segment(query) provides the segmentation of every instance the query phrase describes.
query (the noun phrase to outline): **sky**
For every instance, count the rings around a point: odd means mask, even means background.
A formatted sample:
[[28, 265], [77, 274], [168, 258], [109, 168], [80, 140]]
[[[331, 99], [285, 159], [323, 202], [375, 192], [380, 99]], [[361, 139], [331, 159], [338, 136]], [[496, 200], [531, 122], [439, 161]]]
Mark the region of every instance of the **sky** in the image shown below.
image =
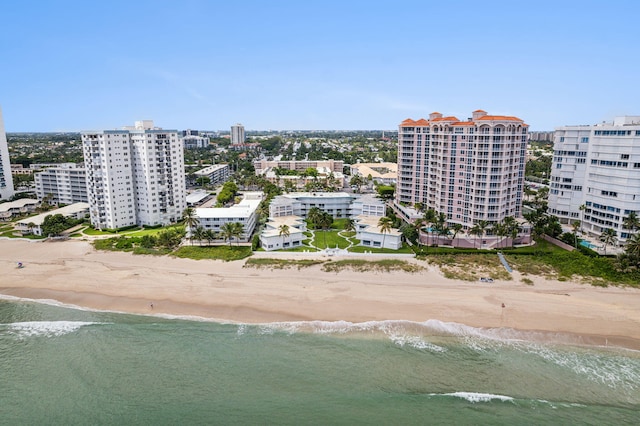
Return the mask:
[[465, 119], [477, 108], [493, 114], [518, 116], [534, 130], [552, 130], [558, 126], [599, 123], [620, 115], [640, 115], [640, 23], [640, 2], [633, 0], [477, 1], [243, 0], [120, 1], [23, 0], [3, 2], [0, 12], [0, 100], [7, 132], [116, 129], [142, 119], [153, 119], [156, 125], [168, 129], [228, 130], [234, 123], [242, 123], [247, 130], [392, 130], [405, 118], [420, 119], [435, 111]]

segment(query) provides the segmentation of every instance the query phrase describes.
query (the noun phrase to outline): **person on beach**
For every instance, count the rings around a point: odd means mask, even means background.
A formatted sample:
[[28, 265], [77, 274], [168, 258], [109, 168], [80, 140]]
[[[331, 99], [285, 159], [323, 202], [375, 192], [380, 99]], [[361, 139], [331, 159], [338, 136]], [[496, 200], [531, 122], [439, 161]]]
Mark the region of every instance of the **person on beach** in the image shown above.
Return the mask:
[[152, 311], [154, 307], [153, 303], [150, 303], [150, 307]]

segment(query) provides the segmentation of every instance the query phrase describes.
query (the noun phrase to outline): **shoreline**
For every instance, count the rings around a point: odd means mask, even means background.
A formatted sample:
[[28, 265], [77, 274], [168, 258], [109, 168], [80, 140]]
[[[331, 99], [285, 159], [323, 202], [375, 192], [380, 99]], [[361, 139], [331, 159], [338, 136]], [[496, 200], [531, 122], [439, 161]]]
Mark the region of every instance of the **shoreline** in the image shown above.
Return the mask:
[[[611, 345], [640, 350], [640, 290], [623, 287], [600, 288], [573, 282], [548, 281], [540, 277], [532, 277], [534, 286], [521, 283], [517, 274], [513, 280], [479, 283], [445, 279], [433, 266], [414, 260], [427, 269], [421, 273], [324, 272], [317, 266], [300, 269], [266, 269], [244, 268], [244, 261], [229, 262], [134, 255], [130, 253], [97, 251], [86, 241], [74, 241], [38, 243], [1, 240], [0, 248], [0, 294], [32, 300], [51, 300], [92, 310], [150, 315], [201, 318], [208, 321], [251, 324], [312, 321], [363, 323], [370, 321], [409, 321], [420, 323], [430, 320], [461, 324], [477, 328], [512, 329], [531, 334], [542, 333], [550, 337], [555, 333], [578, 336], [596, 346]], [[22, 270], [15, 267], [16, 259], [27, 265]]]

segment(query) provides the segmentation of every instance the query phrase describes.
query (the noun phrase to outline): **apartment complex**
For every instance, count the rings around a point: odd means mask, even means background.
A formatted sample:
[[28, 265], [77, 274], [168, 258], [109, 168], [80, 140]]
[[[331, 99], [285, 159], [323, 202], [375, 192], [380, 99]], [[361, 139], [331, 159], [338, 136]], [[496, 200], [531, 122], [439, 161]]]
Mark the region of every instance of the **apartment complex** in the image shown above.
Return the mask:
[[398, 179], [395, 199], [399, 214], [403, 212], [402, 206], [414, 206], [417, 202], [446, 215], [448, 224], [460, 223], [466, 230], [482, 219], [490, 223], [499, 223], [507, 216], [520, 217], [521, 213], [528, 126], [523, 120], [512, 116], [490, 115], [482, 110], [477, 110], [464, 122], [453, 116], [444, 116], [437, 112], [430, 114], [428, 120], [422, 119], [416, 120], [408, 119], [400, 123], [398, 141]]
[[4, 201], [10, 199], [14, 194], [13, 178], [12, 177], [10, 161], [6, 136], [2, 114], [2, 110], [0, 108], [0, 200]]
[[[307, 160], [296, 161], [258, 160], [253, 163], [257, 175], [261, 175], [267, 180], [275, 185], [287, 187], [287, 182], [291, 182], [291, 187], [300, 190], [312, 190], [314, 184], [321, 182], [333, 188], [340, 189], [344, 187], [345, 178], [342, 172], [343, 168], [343, 161], [337, 160], [305, 161]], [[311, 174], [306, 173], [308, 169], [313, 169], [315, 173]], [[282, 172], [283, 169], [291, 172]]]
[[181, 137], [181, 139], [184, 149], [193, 149], [204, 148], [208, 147], [210, 143], [210, 139], [207, 136], [191, 135], [192, 134]]
[[34, 175], [37, 199], [41, 201], [46, 197], [50, 197], [49, 203], [62, 204], [71, 204], [81, 202], [88, 203], [86, 172], [84, 166], [71, 163], [66, 163], [56, 167], [48, 168]]
[[613, 228], [617, 233], [619, 242], [623, 243], [629, 236], [629, 231], [623, 227], [623, 220], [632, 212], [640, 213], [640, 116], [615, 117], [614, 122], [592, 125], [559, 127], [555, 132], [554, 151], [549, 194], [549, 213], [558, 216], [562, 223], [572, 223], [577, 220], [582, 222], [582, 230], [592, 235], [599, 236], [606, 228]]
[[396, 184], [397, 180], [397, 164], [395, 163], [383, 162], [385, 163], [358, 163], [350, 166], [351, 176], [359, 176], [365, 179], [371, 178], [372, 180], [381, 184], [391, 185], [392, 184]]
[[306, 217], [309, 211], [315, 207], [327, 213], [336, 218], [342, 218], [347, 217], [354, 218], [361, 215], [374, 216], [379, 218], [385, 215], [385, 205], [383, 201], [375, 197], [368, 195], [355, 195], [342, 192], [319, 192], [315, 193], [303, 192], [295, 192], [274, 197], [269, 207], [269, 214], [270, 218], [274, 218], [286, 216], [297, 216]]
[[186, 206], [183, 148], [177, 130], [164, 130], [153, 126], [153, 121], [144, 120], [122, 130], [108, 130], [82, 133], [83, 150], [87, 177], [87, 188], [91, 221], [96, 228], [116, 229], [133, 225], [143, 226], [164, 225], [179, 221]]
[[230, 169], [228, 164], [215, 164], [202, 169], [195, 172], [196, 179], [201, 177], [205, 177], [209, 179], [210, 184], [215, 185], [221, 184], [225, 182], [229, 179], [230, 175]]
[[257, 160], [253, 163], [256, 175], [266, 174], [271, 169], [278, 168], [302, 172], [309, 168], [320, 169], [326, 169], [330, 172], [337, 173], [343, 173], [344, 162], [341, 160], [320, 160], [316, 161], [308, 160], [287, 160], [283, 161], [275, 160], [264, 160]]

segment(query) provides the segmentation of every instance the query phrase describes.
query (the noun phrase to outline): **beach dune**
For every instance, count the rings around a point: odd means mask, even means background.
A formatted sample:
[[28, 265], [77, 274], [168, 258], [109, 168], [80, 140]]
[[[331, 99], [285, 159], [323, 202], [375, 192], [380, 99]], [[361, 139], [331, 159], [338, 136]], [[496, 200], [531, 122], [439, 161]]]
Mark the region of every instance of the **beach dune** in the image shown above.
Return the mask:
[[[456, 281], [444, 278], [438, 270], [423, 263], [427, 270], [415, 274], [400, 272], [382, 273], [345, 271], [337, 273], [323, 272], [320, 267], [278, 270], [245, 268], [244, 261], [228, 262], [181, 259], [164, 256], [139, 256], [128, 253], [97, 251], [86, 241], [40, 242], [0, 240], [0, 294], [37, 300], [46, 299], [92, 309], [134, 313], [203, 317], [214, 320], [253, 323], [318, 320], [359, 322], [389, 320], [405, 320], [421, 322], [433, 319], [479, 327], [498, 327], [553, 333], [570, 333], [578, 335], [588, 344], [614, 344], [640, 349], [640, 290], [618, 287], [600, 288], [573, 282], [548, 281], [539, 277], [533, 279], [534, 285], [523, 284], [517, 275], [514, 280], [489, 283]], [[17, 268], [17, 262], [24, 262], [25, 268]]]

